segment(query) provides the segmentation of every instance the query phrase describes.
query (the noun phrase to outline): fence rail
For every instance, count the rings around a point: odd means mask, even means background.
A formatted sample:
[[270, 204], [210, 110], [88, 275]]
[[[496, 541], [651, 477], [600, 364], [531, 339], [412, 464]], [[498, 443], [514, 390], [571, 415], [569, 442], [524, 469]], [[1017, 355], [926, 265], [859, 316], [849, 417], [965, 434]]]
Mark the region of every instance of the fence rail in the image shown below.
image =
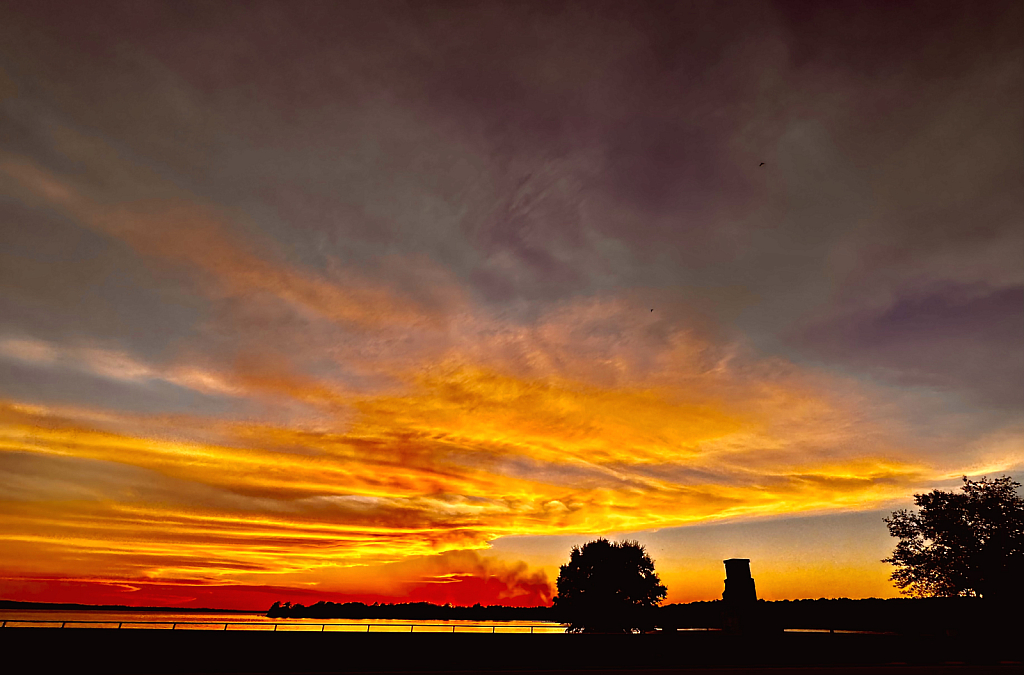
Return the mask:
[[[97, 628], [114, 626], [118, 629], [151, 629], [162, 627], [167, 630], [222, 630], [249, 630], [275, 632], [280, 628], [285, 632], [303, 631], [312, 632], [363, 632], [367, 633], [402, 632], [441, 633], [457, 633], [554, 634], [567, 632], [565, 626], [556, 624], [512, 625], [487, 623], [473, 624], [438, 624], [404, 623], [370, 624], [358, 622], [295, 622], [152, 621], [52, 620], [28, 619], [8, 619], [0, 622], [0, 628], [30, 627], [49, 628]], [[818, 628], [784, 628], [783, 633], [814, 633], [896, 635], [897, 633], [887, 631], [849, 630]], [[676, 628], [677, 632], [719, 632], [721, 628]], [[659, 627], [656, 632], [663, 632]]]
[[315, 631], [318, 627], [320, 632], [417, 632], [424, 632], [479, 633], [565, 633], [565, 626], [550, 624], [522, 625], [486, 624], [451, 624], [393, 623], [379, 624], [326, 622], [322, 623], [300, 622], [248, 622], [198, 621], [131, 621], [8, 619], [0, 622], [0, 628], [29, 627], [52, 628], [88, 628], [115, 627], [119, 629], [151, 629], [159, 627], [170, 630], [230, 630], [258, 630], [276, 633], [280, 627], [285, 631]]

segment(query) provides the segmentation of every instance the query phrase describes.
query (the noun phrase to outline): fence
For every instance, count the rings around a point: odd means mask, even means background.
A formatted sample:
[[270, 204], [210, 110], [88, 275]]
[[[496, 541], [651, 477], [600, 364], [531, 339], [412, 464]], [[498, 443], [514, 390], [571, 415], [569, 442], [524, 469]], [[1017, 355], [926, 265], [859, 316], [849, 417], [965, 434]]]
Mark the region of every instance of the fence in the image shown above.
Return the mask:
[[[500, 624], [447, 624], [391, 623], [374, 624], [360, 623], [334, 623], [222, 622], [218, 621], [200, 622], [145, 621], [55, 620], [33, 620], [9, 619], [0, 622], [0, 627], [79, 628], [154, 629], [177, 630], [247, 630], [276, 632], [282, 627], [284, 632], [300, 631], [323, 632], [350, 632], [381, 633], [385, 632], [456, 633], [500, 633], [539, 634], [566, 633], [566, 627], [556, 624], [514, 625]], [[785, 628], [782, 632], [811, 633], [897, 635], [892, 632], [860, 630], [816, 629]], [[677, 628], [677, 632], [720, 632], [720, 628]]]
[[205, 630], [253, 630], [276, 632], [280, 628], [286, 631], [350, 632], [374, 632], [491, 633], [565, 633], [565, 626], [550, 624], [524, 625], [486, 624], [447, 624], [391, 623], [374, 624], [362, 623], [328, 623], [228, 622], [217, 621], [203, 622], [142, 621], [30, 620], [9, 619], [0, 622], [0, 628], [16, 627], [63, 628], [107, 628], [126, 629]]

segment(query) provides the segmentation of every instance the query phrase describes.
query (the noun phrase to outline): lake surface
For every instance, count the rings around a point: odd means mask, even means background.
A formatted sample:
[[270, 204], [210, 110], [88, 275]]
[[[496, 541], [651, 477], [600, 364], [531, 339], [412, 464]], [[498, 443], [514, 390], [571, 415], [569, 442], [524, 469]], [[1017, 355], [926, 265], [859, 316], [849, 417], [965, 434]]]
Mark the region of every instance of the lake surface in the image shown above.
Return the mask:
[[224, 629], [227, 623], [227, 630], [303, 630], [331, 632], [442, 632], [531, 633], [552, 633], [564, 633], [564, 627], [556, 623], [537, 621], [500, 621], [367, 619], [314, 619], [270, 618], [257, 613], [97, 611], [91, 610], [0, 610], [0, 621], [12, 627], [60, 627], [63, 623], [65, 629], [115, 628], [120, 624], [123, 629], [166, 629], [185, 630], [196, 629], [203, 630]]

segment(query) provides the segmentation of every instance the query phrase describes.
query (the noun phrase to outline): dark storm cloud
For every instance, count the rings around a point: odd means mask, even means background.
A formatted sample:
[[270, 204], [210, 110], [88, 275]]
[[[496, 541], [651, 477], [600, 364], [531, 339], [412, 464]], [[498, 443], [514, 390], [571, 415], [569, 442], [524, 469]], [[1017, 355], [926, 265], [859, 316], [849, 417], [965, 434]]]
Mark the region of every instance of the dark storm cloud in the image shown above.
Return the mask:
[[70, 124], [113, 140], [121, 158], [134, 157], [195, 192], [249, 214], [248, 225], [279, 239], [286, 256], [313, 268], [326, 265], [325, 251], [347, 265], [374, 265], [382, 254], [422, 251], [491, 302], [554, 301], [615, 287], [673, 287], [704, 298], [703, 309], [772, 350], [790, 327], [845, 306], [938, 283], [1021, 283], [1019, 215], [1024, 207], [1020, 161], [1022, 98], [1018, 5], [990, 3], [981, 8], [953, 3], [820, 5], [803, 3], [506, 5], [324, 6], [136, 3], [103, 7], [40, 3], [12, 15], [6, 68], [21, 96], [9, 101], [8, 145], [94, 182], [110, 182], [109, 166], [69, 152], [54, 138], [53, 124]]
[[966, 390], [980, 396], [985, 404], [1019, 410], [1024, 402], [1024, 356], [1020, 347], [1024, 342], [1024, 287], [1019, 286], [994, 289], [986, 286], [953, 286], [934, 289], [918, 296], [899, 298], [880, 312], [866, 312], [845, 317], [807, 331], [800, 337], [826, 358], [851, 361], [853, 365], [906, 383]]
[[[819, 4], [797, 3], [481, 4], [470, 6], [429, 5], [131, 4], [38, 3], [9, 14], [6, 55], [5, 147], [125, 200], [165, 190], [125, 169], [130, 163], [246, 216], [235, 224], [245, 232], [276, 240], [285, 259], [318, 270], [337, 263], [386, 275], [407, 290], [424, 288], [422, 277], [380, 268], [382, 256], [418, 253], [462, 280], [478, 298], [509, 309], [630, 287], [673, 289], [691, 308], [767, 350], [819, 356], [832, 348], [807, 343], [821, 331], [793, 331], [793, 326], [827, 323], [829, 316], [879, 315], [893, 300], [938, 285], [988, 284], [997, 292], [1024, 282], [1020, 214], [1024, 211], [1020, 7], [1012, 3]], [[82, 297], [61, 330], [126, 341], [143, 353], [159, 352], [171, 335], [188, 334], [205, 308], [193, 299], [147, 301], [181, 292], [175, 280], [97, 279], [91, 256], [77, 256], [63, 267], [101, 299]], [[40, 248], [12, 232], [8, 273], [36, 299], [5, 293], [10, 327], [36, 334], [70, 290], [26, 281], [22, 253]], [[953, 341], [937, 339], [930, 350], [931, 371], [958, 367]], [[979, 331], [973, 335], [983, 353], [1007, 348], [1014, 363], [1022, 351]], [[7, 228], [44, 217], [8, 203]], [[118, 328], [110, 315], [147, 318]], [[885, 369], [900, 378], [900, 364], [883, 357]], [[111, 146], [101, 153], [89, 136]]]

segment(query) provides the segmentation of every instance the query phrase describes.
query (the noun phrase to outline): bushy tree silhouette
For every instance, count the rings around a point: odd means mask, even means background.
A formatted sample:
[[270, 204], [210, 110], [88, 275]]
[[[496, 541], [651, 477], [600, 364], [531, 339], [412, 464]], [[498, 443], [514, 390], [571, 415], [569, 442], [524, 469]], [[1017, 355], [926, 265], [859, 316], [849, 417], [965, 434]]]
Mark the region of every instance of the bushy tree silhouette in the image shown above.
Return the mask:
[[557, 582], [557, 595], [554, 599], [554, 606], [560, 621], [569, 625], [568, 632], [625, 632], [653, 630], [654, 624], [653, 610], [665, 597], [666, 591], [655, 572], [653, 562], [639, 543], [627, 541], [619, 543], [600, 538], [572, 549], [569, 563], [561, 566]]
[[915, 502], [921, 511], [898, 510], [885, 520], [891, 535], [900, 539], [891, 557], [882, 560], [897, 566], [891, 577], [903, 594], [918, 596], [964, 596], [987, 597], [999, 595], [1006, 599], [1021, 600], [1024, 577], [1024, 500], [1015, 491], [1022, 484], [1004, 476], [993, 480], [970, 481], [964, 476], [960, 493], [935, 490], [929, 493], [915, 495]]

